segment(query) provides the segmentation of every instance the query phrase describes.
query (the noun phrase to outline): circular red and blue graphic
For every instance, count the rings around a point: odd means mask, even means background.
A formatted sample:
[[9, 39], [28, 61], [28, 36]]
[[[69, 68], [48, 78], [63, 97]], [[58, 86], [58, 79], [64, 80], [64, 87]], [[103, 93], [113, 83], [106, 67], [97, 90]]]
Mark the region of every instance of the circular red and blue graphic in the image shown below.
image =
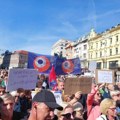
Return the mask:
[[50, 62], [48, 58], [44, 56], [38, 56], [40, 57], [36, 57], [33, 64], [34, 68], [38, 70], [40, 72], [44, 72], [49, 69], [50, 65]]
[[63, 62], [62, 65], [62, 69], [65, 73], [69, 73], [73, 72], [74, 68], [74, 65], [72, 61], [71, 60], [67, 60]]

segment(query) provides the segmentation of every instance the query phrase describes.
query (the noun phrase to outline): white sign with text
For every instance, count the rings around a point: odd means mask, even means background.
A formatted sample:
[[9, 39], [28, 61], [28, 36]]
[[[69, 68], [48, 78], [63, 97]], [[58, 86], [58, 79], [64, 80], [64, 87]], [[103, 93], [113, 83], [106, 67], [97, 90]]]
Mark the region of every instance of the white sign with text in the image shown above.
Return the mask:
[[13, 91], [19, 89], [17, 88], [30, 89], [28, 90], [32, 89], [35, 89], [37, 81], [37, 77], [38, 73], [36, 70], [32, 69], [11, 69], [9, 70], [8, 81], [6, 89], [8, 91]]
[[55, 97], [57, 103], [60, 105], [62, 104], [62, 93], [58, 91], [52, 91]]
[[98, 70], [98, 83], [113, 83], [113, 71], [109, 71], [105, 70], [107, 71]]

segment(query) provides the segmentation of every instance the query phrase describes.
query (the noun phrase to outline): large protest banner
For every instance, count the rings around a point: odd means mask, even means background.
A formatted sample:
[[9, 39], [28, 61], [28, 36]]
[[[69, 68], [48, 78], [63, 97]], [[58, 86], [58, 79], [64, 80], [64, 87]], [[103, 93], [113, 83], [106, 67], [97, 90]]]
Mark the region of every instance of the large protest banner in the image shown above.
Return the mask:
[[96, 79], [98, 83], [114, 83], [114, 71], [112, 70], [96, 70]]
[[34, 89], [36, 87], [37, 79], [38, 72], [36, 70], [30, 69], [10, 69], [8, 76], [8, 81], [7, 85], [6, 90], [9, 91], [17, 90], [18, 88], [29, 89]]
[[28, 64], [27, 68], [33, 69], [37, 69], [35, 70], [39, 71], [39, 73], [45, 74], [49, 74], [51, 70], [52, 66], [53, 64], [55, 68], [56, 75], [60, 75], [73, 74], [80, 74], [81, 72], [81, 68], [80, 59], [78, 58], [71, 59], [61, 58], [58, 56], [45, 55], [33, 53], [31, 52], [29, 52], [28, 55]]
[[65, 90], [64, 91], [66, 95], [69, 95], [74, 94], [78, 91], [82, 91], [82, 93], [86, 94], [91, 92], [92, 81], [92, 77], [81, 77], [79, 78], [66, 78], [65, 83]]

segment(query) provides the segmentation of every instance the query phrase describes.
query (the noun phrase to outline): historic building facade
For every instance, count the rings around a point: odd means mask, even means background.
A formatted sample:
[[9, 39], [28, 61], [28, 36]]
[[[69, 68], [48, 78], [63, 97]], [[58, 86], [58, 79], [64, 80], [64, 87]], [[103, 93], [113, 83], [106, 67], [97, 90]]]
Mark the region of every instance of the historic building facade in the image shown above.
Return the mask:
[[71, 42], [70, 41], [63, 39], [58, 40], [52, 47], [51, 54], [51, 55], [58, 54], [58, 55], [62, 55], [62, 57], [66, 57], [66, 50], [65, 49], [67, 44]]
[[98, 34], [92, 37], [88, 40], [88, 47], [89, 45], [88, 54], [89, 54], [88, 59], [90, 61], [96, 61], [97, 63], [97, 68], [100, 69], [118, 69], [120, 66], [120, 24], [116, 25], [118, 26], [113, 27], [110, 29], [108, 29], [104, 32], [100, 34]]
[[16, 52], [6, 54], [2, 56], [0, 56], [0, 62], [1, 68], [9, 68], [7, 69], [12, 68], [27, 68], [28, 56], [28, 52], [23, 50], [19, 50], [21, 51], [14, 51]]

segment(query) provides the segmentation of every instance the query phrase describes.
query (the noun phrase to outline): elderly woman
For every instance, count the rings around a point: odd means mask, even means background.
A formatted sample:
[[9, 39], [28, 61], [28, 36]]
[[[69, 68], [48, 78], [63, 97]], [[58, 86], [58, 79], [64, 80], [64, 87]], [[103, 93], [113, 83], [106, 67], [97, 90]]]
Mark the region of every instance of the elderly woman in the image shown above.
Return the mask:
[[111, 98], [115, 101], [120, 100], [120, 91], [118, 90], [114, 90], [110, 92]]
[[107, 98], [103, 100], [100, 105], [100, 110], [102, 114], [103, 115], [101, 115], [95, 120], [119, 120], [117, 116], [116, 108], [116, 104], [114, 100]]

